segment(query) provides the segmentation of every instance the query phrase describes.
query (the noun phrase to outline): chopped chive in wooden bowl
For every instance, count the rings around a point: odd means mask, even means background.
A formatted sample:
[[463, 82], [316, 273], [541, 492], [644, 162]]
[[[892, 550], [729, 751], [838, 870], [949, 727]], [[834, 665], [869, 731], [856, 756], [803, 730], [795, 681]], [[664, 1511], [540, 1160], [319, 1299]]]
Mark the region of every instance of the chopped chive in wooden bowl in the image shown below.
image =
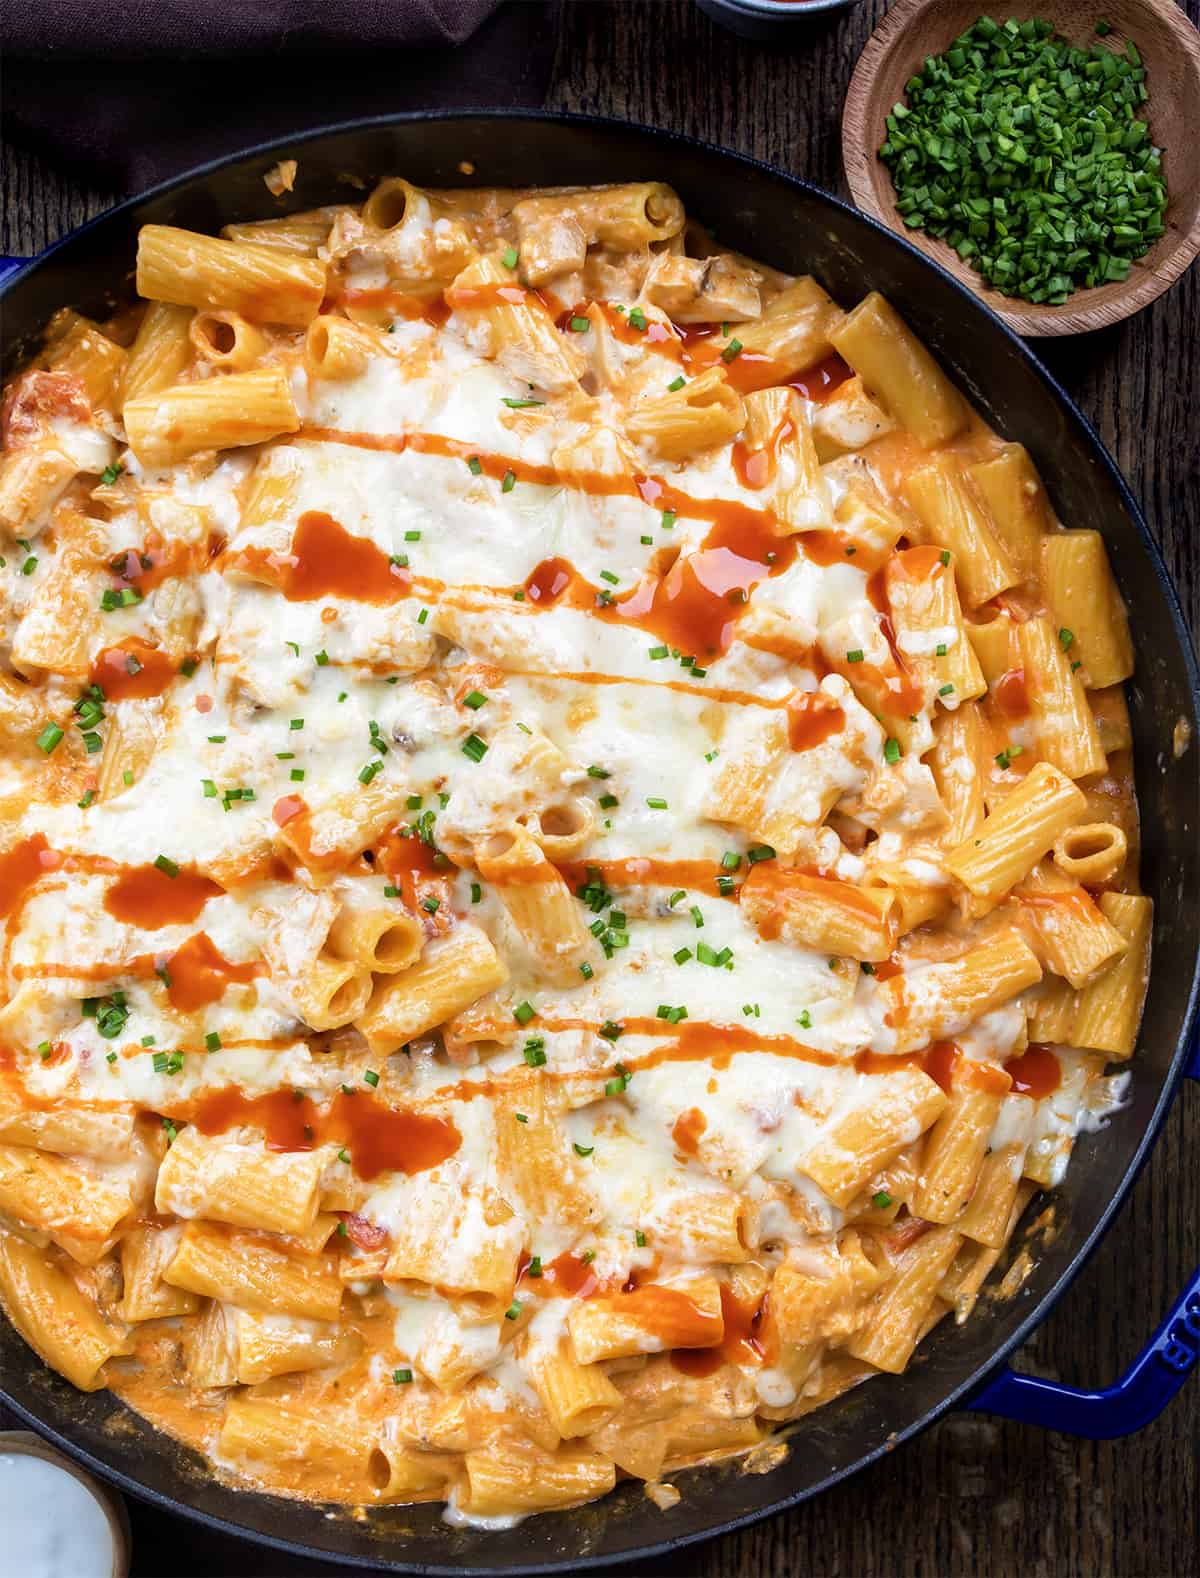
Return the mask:
[[[1038, 304], [1064, 303], [1075, 290], [1126, 279], [1131, 265], [1163, 235], [1167, 194], [1160, 149], [1153, 146], [1139, 108], [1147, 101], [1146, 70], [1132, 40], [1119, 52], [1099, 43], [1082, 50], [1055, 36], [1051, 22], [1035, 19], [997, 23], [985, 15], [907, 81], [907, 104], [897, 102], [886, 119], [887, 135], [878, 152], [892, 175], [898, 212], [907, 226], [943, 239], [997, 291]], [[1102, 19], [1094, 29], [1102, 38], [1110, 29]]]

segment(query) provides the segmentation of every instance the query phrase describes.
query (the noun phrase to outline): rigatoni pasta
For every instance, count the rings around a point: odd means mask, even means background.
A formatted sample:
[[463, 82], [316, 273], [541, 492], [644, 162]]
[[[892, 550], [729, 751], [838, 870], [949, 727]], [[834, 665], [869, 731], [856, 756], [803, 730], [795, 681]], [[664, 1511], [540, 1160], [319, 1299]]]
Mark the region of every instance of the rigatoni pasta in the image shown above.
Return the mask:
[[0, 672], [5, 831], [0, 847], [0, 1305], [34, 1351], [85, 1390], [107, 1386], [244, 1484], [353, 1505], [446, 1499], [460, 1520], [531, 1515], [602, 1496], [622, 1474], [648, 1480], [747, 1450], [870, 1377], [899, 1372], [937, 1321], [967, 1319], [1034, 1189], [1058, 1182], [1085, 1119], [1119, 1105], [1146, 989], [1153, 915], [1138, 886], [1127, 626], [1099, 535], [1058, 521], [1027, 449], [994, 436], [892, 306], [875, 292], [844, 310], [819, 283], [719, 249], [660, 182], [549, 191], [429, 190], [392, 175], [355, 203], [234, 223], [218, 238], [148, 225], [138, 241], [140, 313], [112, 331], [65, 310], [5, 397], [0, 512], [13, 586]]

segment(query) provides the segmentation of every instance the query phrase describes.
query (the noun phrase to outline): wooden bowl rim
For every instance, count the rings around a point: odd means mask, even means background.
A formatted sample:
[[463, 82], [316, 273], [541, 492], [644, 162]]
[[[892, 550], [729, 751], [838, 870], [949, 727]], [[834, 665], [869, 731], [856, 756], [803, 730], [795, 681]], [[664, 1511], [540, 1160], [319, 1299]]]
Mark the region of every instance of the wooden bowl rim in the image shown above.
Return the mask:
[[[1124, 291], [1101, 302], [1089, 301], [1101, 287], [1076, 291], [1065, 304], [1056, 305], [1031, 303], [1004, 295], [985, 284], [978, 272], [960, 259], [946, 243], [920, 229], [910, 229], [896, 216], [887, 214], [876, 199], [873, 178], [877, 157], [875, 146], [868, 146], [868, 110], [871, 93], [886, 61], [902, 46], [906, 30], [916, 16], [937, 6], [941, 0], [896, 0], [873, 32], [856, 63], [844, 103], [842, 119], [842, 151], [845, 174], [856, 206], [910, 243], [951, 273], [1021, 335], [1050, 337], [1095, 330], [1116, 323], [1136, 313], [1170, 288], [1200, 253], [1200, 202], [1189, 226], [1179, 232], [1175, 245]], [[1174, 0], [1135, 0], [1145, 11], [1154, 13], [1167, 24], [1190, 63], [1200, 96], [1200, 34]]]

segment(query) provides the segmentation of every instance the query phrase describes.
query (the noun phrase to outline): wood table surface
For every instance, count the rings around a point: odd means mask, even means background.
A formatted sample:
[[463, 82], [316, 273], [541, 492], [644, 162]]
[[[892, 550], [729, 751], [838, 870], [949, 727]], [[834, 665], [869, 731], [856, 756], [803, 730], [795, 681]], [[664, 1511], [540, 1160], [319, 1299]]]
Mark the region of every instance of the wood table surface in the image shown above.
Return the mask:
[[[1200, 1574], [1200, 1377], [1195, 1377], [1163, 1417], [1134, 1438], [1094, 1444], [971, 1415], [950, 1416], [889, 1459], [794, 1512], [674, 1557], [638, 1566], [638, 1573], [716, 1578], [933, 1578], [1047, 1578]], [[840, 105], [856, 58], [885, 6], [872, 0], [812, 25], [798, 41], [777, 48], [742, 42], [712, 23], [687, 0], [566, 0], [558, 15], [559, 42], [546, 107], [607, 115], [673, 129], [759, 157], [845, 197], [839, 138]], [[1041, 342], [1036, 348], [1093, 423], [1139, 498], [1173, 576], [1193, 631], [1200, 624], [1200, 275], [1195, 269], [1134, 320], [1085, 338]], [[1153, 1156], [1101, 1249], [1018, 1359], [1025, 1370], [1085, 1387], [1109, 1384], [1134, 1357], [1200, 1258], [1200, 1091], [1187, 1088], [1173, 1107]], [[257, 1550], [133, 1505], [135, 1578], [232, 1578], [337, 1572]], [[24, 151], [5, 147], [0, 251], [30, 254], [126, 193], [93, 191]], [[1200, 17], [1200, 0], [1188, 0], [1191, 19]]]

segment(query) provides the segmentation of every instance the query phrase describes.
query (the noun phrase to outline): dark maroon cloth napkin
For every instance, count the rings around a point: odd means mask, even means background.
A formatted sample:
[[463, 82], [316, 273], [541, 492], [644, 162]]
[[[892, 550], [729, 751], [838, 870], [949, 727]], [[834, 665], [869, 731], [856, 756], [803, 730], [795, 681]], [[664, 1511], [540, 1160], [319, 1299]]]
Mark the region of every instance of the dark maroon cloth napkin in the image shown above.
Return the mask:
[[553, 64], [556, 0], [361, 0], [0, 0], [5, 132], [9, 139], [101, 188], [129, 194], [199, 163], [262, 141], [361, 116], [424, 109], [539, 106]]

